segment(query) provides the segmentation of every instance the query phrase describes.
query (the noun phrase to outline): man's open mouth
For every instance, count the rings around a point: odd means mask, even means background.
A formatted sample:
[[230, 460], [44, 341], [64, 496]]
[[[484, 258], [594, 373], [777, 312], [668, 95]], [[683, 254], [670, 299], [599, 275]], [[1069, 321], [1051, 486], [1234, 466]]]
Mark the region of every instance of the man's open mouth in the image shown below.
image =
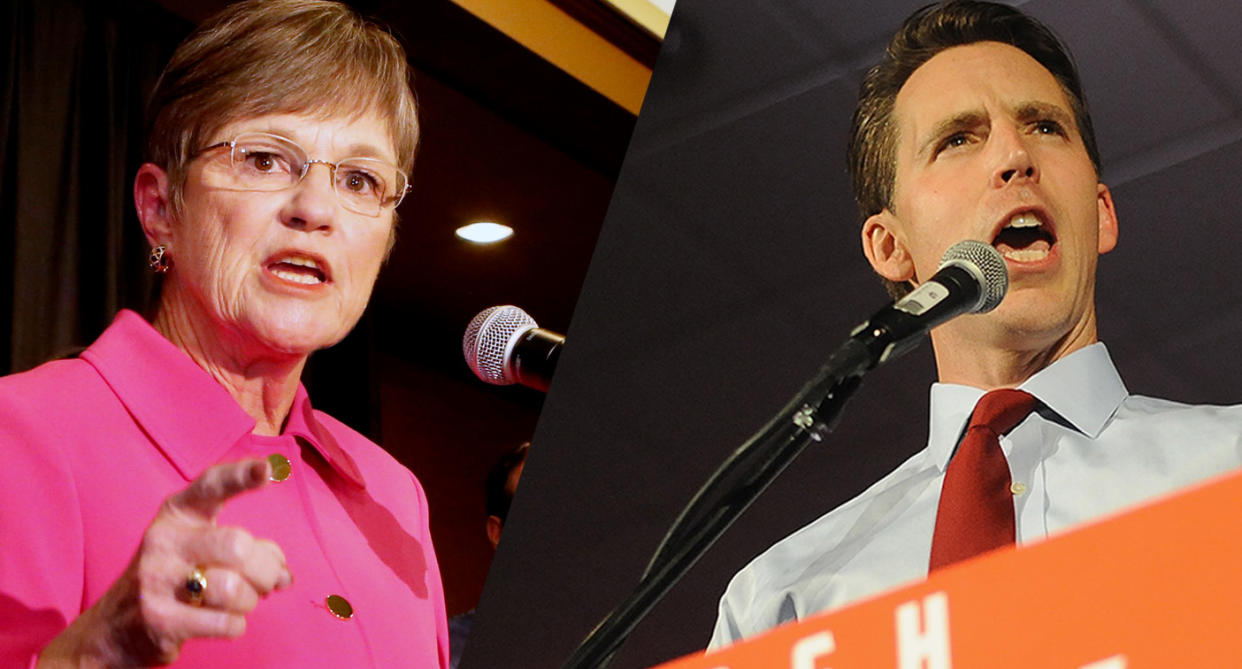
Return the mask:
[[997, 235], [992, 244], [1006, 259], [1024, 263], [1037, 262], [1047, 258], [1056, 240], [1049, 227], [1044, 224], [1038, 213], [1029, 211], [1015, 214], [1009, 220], [1006, 225]]

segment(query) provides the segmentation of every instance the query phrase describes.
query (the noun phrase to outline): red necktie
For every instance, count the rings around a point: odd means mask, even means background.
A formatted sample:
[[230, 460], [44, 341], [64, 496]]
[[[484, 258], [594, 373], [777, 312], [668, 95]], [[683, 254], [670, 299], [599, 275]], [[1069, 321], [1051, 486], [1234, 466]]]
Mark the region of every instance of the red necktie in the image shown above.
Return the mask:
[[947, 469], [938, 508], [930, 558], [930, 570], [934, 570], [974, 556], [992, 549], [1014, 544], [1015, 540], [1015, 516], [1008, 465], [997, 438], [1012, 429], [1032, 411], [1037, 400], [1027, 392], [1011, 389], [990, 391], [979, 400], [966, 433]]

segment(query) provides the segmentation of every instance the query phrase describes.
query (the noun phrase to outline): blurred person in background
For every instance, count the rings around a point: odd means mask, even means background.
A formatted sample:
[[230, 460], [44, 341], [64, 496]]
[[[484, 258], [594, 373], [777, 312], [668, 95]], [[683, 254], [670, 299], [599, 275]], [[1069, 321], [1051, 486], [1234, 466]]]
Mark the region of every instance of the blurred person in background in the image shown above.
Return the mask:
[[[486, 506], [487, 517], [485, 523], [485, 531], [493, 549], [497, 549], [506, 518], [520, 480], [530, 446], [530, 441], [523, 443], [500, 458], [487, 474], [485, 486]], [[475, 610], [471, 609], [450, 619], [449, 624], [451, 655], [450, 668], [456, 669], [464, 649], [472, 627]]]

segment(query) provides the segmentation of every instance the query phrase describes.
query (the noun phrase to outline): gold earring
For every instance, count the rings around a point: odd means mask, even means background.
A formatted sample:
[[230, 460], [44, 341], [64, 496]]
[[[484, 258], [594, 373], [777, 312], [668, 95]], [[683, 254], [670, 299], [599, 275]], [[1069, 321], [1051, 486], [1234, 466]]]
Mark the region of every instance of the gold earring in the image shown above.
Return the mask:
[[163, 245], [157, 245], [151, 249], [148, 263], [150, 268], [157, 274], [163, 274], [167, 272], [170, 266], [171, 258], [166, 255], [167, 248]]

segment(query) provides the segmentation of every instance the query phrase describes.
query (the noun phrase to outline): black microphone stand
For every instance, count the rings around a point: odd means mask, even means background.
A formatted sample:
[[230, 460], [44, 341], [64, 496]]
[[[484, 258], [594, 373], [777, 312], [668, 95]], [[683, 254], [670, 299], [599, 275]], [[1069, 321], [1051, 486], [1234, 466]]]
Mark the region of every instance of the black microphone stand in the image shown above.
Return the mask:
[[837, 424], [845, 403], [857, 389], [865, 372], [916, 347], [930, 328], [963, 313], [982, 313], [996, 307], [1004, 296], [1008, 284], [1005, 262], [991, 246], [968, 239], [949, 248], [937, 273], [916, 290], [861, 324], [790, 402], [772, 420], [733, 453], [707, 480], [669, 530], [630, 596], [615, 609], [582, 641], [563, 669], [596, 669], [606, 666], [637, 623], [752, 502], [809, 444], [821, 441]]
[[815, 376], [772, 420], [737, 449], [711, 476], [683, 511], [665, 536], [632, 593], [593, 630], [564, 665], [564, 669], [595, 669], [606, 666], [636, 625], [676, 582], [774, 479], [811, 443], [821, 441], [837, 424], [845, 403], [859, 386], [862, 375], [876, 364], [880, 355], [861, 340], [852, 338], [832, 355]]

